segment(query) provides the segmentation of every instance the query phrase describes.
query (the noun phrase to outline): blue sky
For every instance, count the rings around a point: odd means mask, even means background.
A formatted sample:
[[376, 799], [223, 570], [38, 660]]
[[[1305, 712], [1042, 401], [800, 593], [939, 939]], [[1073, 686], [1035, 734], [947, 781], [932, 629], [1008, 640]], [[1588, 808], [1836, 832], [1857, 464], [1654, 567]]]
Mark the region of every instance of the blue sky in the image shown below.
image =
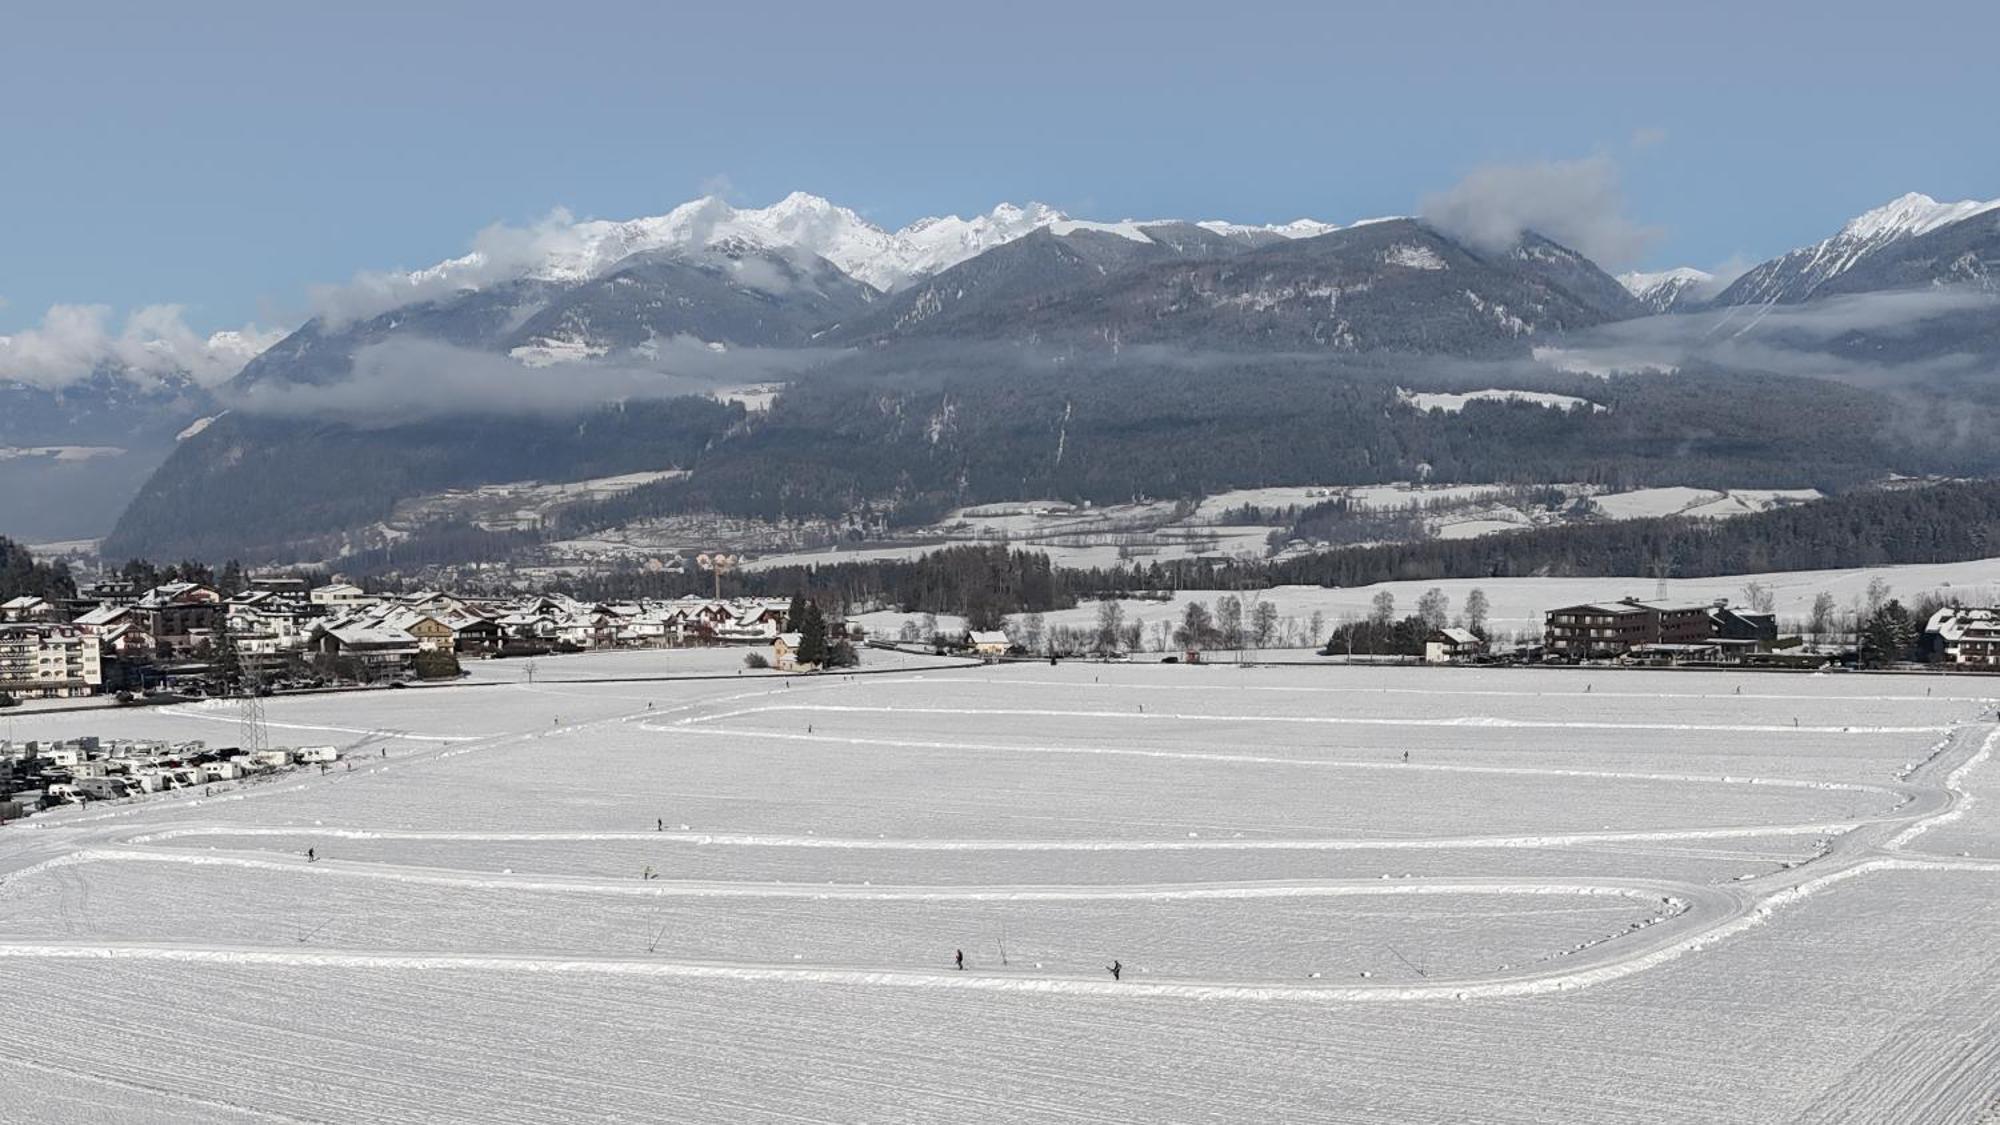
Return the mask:
[[1847, 217], [1910, 189], [1949, 199], [2000, 196], [1991, 55], [2000, 9], [1989, 3], [1383, 3], [921, 4], [381, 3], [65, 3], [13, 9], [0, 23], [0, 333], [34, 323], [54, 303], [182, 304], [195, 328], [296, 321], [309, 284], [454, 255], [487, 223], [531, 221], [559, 204], [584, 217], [656, 214], [720, 181], [737, 203], [766, 204], [796, 187], [833, 198], [890, 227], [927, 214], [1040, 198], [1084, 217], [1354, 218], [1404, 212], [1482, 165], [1598, 156], [1615, 160], [1630, 216], [1660, 233], [1636, 265], [1714, 264], [1734, 256], [1758, 258], [1825, 235]]

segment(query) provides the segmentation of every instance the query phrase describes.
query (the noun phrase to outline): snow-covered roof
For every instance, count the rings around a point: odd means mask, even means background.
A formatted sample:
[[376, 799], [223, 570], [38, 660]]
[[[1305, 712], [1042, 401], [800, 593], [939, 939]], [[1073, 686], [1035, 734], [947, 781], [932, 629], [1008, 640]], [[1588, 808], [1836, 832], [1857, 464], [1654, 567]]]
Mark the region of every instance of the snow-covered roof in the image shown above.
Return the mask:
[[325, 631], [337, 639], [343, 647], [382, 649], [408, 647], [415, 648], [416, 640], [406, 633], [399, 633], [377, 628], [357, 627], [333, 627]]
[[1957, 641], [1973, 634], [1990, 635], [2000, 631], [2000, 610], [1987, 608], [1946, 606], [1936, 611], [1926, 623], [1925, 631], [1934, 634], [1947, 641]]
[[109, 625], [130, 614], [130, 607], [109, 605], [100, 605], [75, 619], [74, 624], [90, 627], [100, 627]]
[[1005, 631], [996, 630], [970, 631], [967, 636], [970, 643], [976, 646], [993, 645], [1006, 646], [1010, 641]]

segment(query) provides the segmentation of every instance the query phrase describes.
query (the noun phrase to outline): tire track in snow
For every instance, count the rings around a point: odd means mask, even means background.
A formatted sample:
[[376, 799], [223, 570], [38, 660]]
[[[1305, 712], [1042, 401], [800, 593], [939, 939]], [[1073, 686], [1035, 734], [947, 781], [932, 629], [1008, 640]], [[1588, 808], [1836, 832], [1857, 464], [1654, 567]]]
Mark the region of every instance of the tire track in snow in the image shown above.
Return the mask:
[[922, 852], [1401, 851], [1585, 847], [1608, 844], [1741, 839], [1771, 836], [1834, 835], [1874, 821], [1845, 821], [1710, 828], [1467, 836], [1363, 838], [1333, 837], [1169, 838], [984, 839], [845, 837], [808, 835], [548, 830], [537, 832], [349, 829], [318, 827], [192, 827], [169, 829], [126, 838], [124, 842], [135, 846], [188, 837], [303, 837], [356, 840], [512, 843], [657, 842], [707, 847]]
[[[1468, 689], [1360, 686], [1310, 686], [1204, 682], [1196, 679], [1185, 683], [1138, 683], [1122, 681], [1114, 684], [1083, 683], [1076, 681], [964, 676], [952, 682], [1001, 687], [1030, 686], [1092, 690], [1107, 689], [1181, 692], [1194, 691], [1238, 691], [1295, 694], [1363, 694], [1554, 699], [1677, 699], [1711, 701], [1741, 700], [1764, 701], [1793, 701], [1807, 704], [1852, 701], [1928, 704], [1943, 702], [1993, 704], [1995, 696], [1832, 695], [1730, 692], [1509, 691], [1486, 689]], [[906, 686], [916, 681], [886, 678], [870, 686]]]
[[[1196, 980], [1107, 981], [1065, 977], [1007, 977], [952, 972], [657, 960], [628, 957], [437, 953], [384, 953], [350, 950], [297, 950], [252, 946], [200, 946], [166, 942], [0, 941], [0, 958], [169, 962], [215, 965], [272, 965], [309, 968], [567, 974], [980, 991], [1193, 1000], [1294, 1001], [1341, 1004], [1373, 1004], [1543, 996], [1598, 986], [1655, 969], [1765, 924], [1773, 915], [1830, 887], [1871, 872], [1887, 870], [1960, 871], [2000, 875], [2000, 861], [1911, 860], [1881, 857], [1806, 881], [1738, 909], [1720, 923], [1646, 950], [1608, 941], [1610, 956], [1596, 955], [1597, 963], [1571, 970], [1440, 980], [1413, 987], [1407, 984], [1364, 986], [1241, 984]], [[1725, 893], [1719, 888], [1699, 888], [1707, 901]], [[1691, 909], [1677, 918], [1704, 912]]]
[[581, 893], [643, 898], [791, 899], [817, 901], [944, 902], [1027, 902], [1222, 901], [1458, 895], [1616, 897], [1643, 902], [1702, 896], [1703, 885], [1674, 880], [1622, 879], [1615, 882], [1516, 880], [1501, 878], [1285, 880], [1136, 885], [940, 886], [892, 886], [569, 878], [470, 874], [459, 870], [332, 860], [313, 863], [190, 851], [85, 849], [50, 864], [63, 869], [98, 863], [148, 863], [270, 871], [315, 878], [345, 877], [428, 886], [541, 893]]
[[1908, 798], [1909, 787], [1738, 775], [1647, 773], [1607, 770], [1586, 770], [1549, 767], [1515, 767], [1291, 757], [1207, 751], [1182, 751], [1103, 746], [1074, 746], [917, 740], [842, 736], [720, 727], [706, 724], [760, 712], [746, 711], [664, 725], [640, 722], [639, 727], [651, 733], [735, 737], [923, 750], [978, 750], [996, 752], [1117, 756], [1207, 762], [1366, 770], [1599, 779], [1627, 781], [1722, 784], [1862, 793]]
[[[327, 733], [337, 733], [380, 737], [420, 742], [458, 743], [505, 737], [505, 735], [422, 735], [391, 728], [363, 728], [266, 720], [264, 724], [267, 728]], [[160, 708], [159, 713], [170, 717], [240, 725], [242, 720], [239, 714], [206, 714], [200, 708], [176, 705]]]
[[1494, 716], [1465, 716], [1445, 718], [1340, 716], [1228, 715], [1168, 711], [1140, 712], [1026, 708], [971, 708], [870, 706], [847, 704], [777, 704], [707, 717], [703, 721], [719, 721], [746, 715], [791, 711], [822, 713], [946, 715], [964, 717], [1024, 717], [1115, 720], [1131, 722], [1198, 722], [1351, 726], [1423, 727], [1628, 731], [1643, 730], [1804, 735], [1853, 734], [1913, 734], [1950, 732], [1953, 724], [1913, 726], [1795, 726], [1779, 724], [1713, 724], [1511, 719]]

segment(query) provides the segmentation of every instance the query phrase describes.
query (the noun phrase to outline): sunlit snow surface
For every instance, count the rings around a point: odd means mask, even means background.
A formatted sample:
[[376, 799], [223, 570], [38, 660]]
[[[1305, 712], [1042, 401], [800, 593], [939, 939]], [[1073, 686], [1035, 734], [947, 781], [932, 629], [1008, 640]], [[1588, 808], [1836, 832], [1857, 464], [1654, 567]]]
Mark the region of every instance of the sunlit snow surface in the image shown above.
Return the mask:
[[[853, 678], [740, 672], [733, 653], [581, 656], [477, 666], [472, 686], [267, 701], [273, 741], [343, 743], [355, 765], [239, 788], [47, 815], [0, 829], [0, 1078], [9, 1120], [766, 1121], [1978, 1121], [2000, 1095], [2000, 787], [1988, 756], [1996, 682], [1970, 678], [1584, 671], [1040, 664], [987, 667], [902, 661]], [[16, 738], [87, 734], [236, 739], [236, 712], [214, 706], [19, 718]]]

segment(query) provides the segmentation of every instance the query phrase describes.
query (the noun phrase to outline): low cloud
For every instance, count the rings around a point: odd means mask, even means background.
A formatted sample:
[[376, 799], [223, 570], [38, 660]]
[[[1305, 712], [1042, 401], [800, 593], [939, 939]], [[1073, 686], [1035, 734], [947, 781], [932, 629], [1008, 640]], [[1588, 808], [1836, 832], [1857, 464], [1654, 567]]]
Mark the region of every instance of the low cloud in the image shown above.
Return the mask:
[[496, 222], [475, 235], [469, 254], [425, 269], [413, 271], [363, 271], [344, 284], [309, 286], [310, 312], [332, 328], [375, 317], [404, 305], [441, 298], [462, 291], [518, 278], [550, 263], [580, 258], [587, 250], [573, 215], [559, 207], [537, 222], [521, 228]]
[[1827, 298], [1802, 305], [1739, 306], [1696, 313], [1662, 315], [1609, 324], [1571, 337], [1543, 355], [1563, 369], [1599, 373], [1678, 369], [1694, 363], [1738, 370], [1827, 378], [1867, 385], [1910, 384], [1957, 376], [1990, 367], [1990, 360], [1950, 350], [1950, 327], [1964, 319], [1982, 320], [2000, 313], [2000, 295], [1968, 288], [1928, 288]]
[[66, 386], [105, 368], [137, 381], [184, 374], [205, 385], [217, 385], [234, 376], [251, 358], [286, 336], [286, 331], [253, 325], [203, 336], [186, 325], [181, 305], [153, 305], [131, 312], [115, 331], [110, 308], [99, 305], [53, 305], [37, 326], [0, 338], [0, 378], [52, 390]]
[[1625, 266], [1639, 259], [1662, 232], [1627, 218], [1616, 164], [1609, 157], [1595, 156], [1581, 159], [1486, 166], [1475, 170], [1451, 189], [1425, 197], [1420, 206], [1420, 215], [1437, 228], [1472, 245], [1496, 252], [1511, 247], [1525, 231], [1533, 231], [1582, 253], [1607, 269]]
[[689, 337], [657, 342], [646, 362], [569, 362], [529, 367], [507, 356], [421, 339], [388, 340], [357, 351], [349, 378], [323, 385], [263, 383], [232, 394], [229, 406], [242, 411], [383, 427], [443, 416], [478, 414], [568, 415], [616, 402], [708, 394], [753, 384], [790, 380], [823, 361], [831, 353], [807, 350], [743, 349], [718, 350]]

